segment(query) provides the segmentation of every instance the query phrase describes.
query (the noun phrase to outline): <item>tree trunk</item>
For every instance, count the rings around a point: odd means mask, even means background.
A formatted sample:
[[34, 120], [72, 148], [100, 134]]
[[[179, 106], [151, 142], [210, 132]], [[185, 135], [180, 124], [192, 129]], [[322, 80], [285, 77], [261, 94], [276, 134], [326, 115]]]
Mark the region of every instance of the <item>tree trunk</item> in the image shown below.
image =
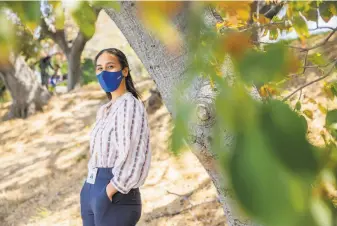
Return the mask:
[[[214, 100], [215, 94], [212, 90], [208, 81], [200, 77], [196, 76], [188, 91], [184, 93], [176, 89], [176, 85], [180, 82], [185, 80], [187, 67], [186, 62], [188, 50], [185, 45], [178, 54], [173, 55], [168, 52], [165, 46], [145, 29], [137, 17], [137, 10], [134, 2], [125, 1], [121, 3], [121, 9], [119, 13], [111, 9], [105, 10], [124, 35], [142, 62], [152, 78], [155, 82], [161, 94], [163, 101], [171, 115], [175, 117], [173, 105], [173, 93], [178, 93], [189, 101], [194, 103], [207, 111], [207, 119], [203, 118], [199, 123], [190, 126], [190, 138], [188, 142], [192, 150], [208, 173], [212, 180], [216, 188], [229, 226], [243, 226], [254, 225], [249, 219], [238, 212], [236, 202], [232, 196], [232, 192], [217, 167], [216, 158], [211, 152], [211, 145], [209, 140], [212, 140], [212, 127], [215, 122], [214, 117]], [[185, 2], [184, 8], [173, 20], [177, 29], [184, 35], [187, 31], [187, 10], [189, 6], [189, 2]], [[206, 25], [215, 27], [216, 19], [208, 8], [204, 13], [204, 21]], [[232, 145], [233, 137], [224, 131], [223, 136], [225, 145]]]
[[42, 111], [42, 107], [47, 103], [51, 96], [47, 89], [38, 82], [34, 73], [29, 67], [21, 56], [14, 58], [12, 55], [11, 59], [6, 68], [0, 68], [0, 76], [4, 83], [6, 88], [10, 92], [12, 99], [12, 104], [9, 112], [6, 119], [19, 118], [26, 118], [31, 115], [38, 111]]
[[[82, 47], [82, 50], [71, 51], [70, 53], [66, 55], [68, 62], [68, 70], [67, 87], [68, 91], [69, 91], [75, 88], [76, 85], [79, 84], [82, 77], [81, 60], [81, 56], [83, 49]], [[84, 48], [84, 44], [85, 44], [84, 42], [83, 46]]]
[[81, 55], [83, 51], [84, 47], [86, 43], [90, 37], [85, 37], [83, 33], [79, 31], [76, 37], [72, 42], [70, 48], [66, 39], [64, 30], [58, 30], [55, 32], [50, 31], [48, 26], [44, 20], [42, 20], [41, 27], [43, 35], [47, 35], [61, 48], [63, 52], [66, 56], [68, 62], [68, 66], [67, 85], [68, 92], [75, 88], [79, 83], [82, 78], [81, 59]]

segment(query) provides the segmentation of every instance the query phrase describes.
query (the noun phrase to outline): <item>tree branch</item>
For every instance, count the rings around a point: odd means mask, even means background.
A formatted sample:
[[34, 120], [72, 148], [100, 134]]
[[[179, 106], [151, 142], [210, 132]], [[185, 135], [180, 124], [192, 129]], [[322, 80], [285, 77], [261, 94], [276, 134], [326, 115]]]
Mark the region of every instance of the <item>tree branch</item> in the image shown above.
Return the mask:
[[291, 48], [298, 49], [303, 52], [304, 51], [309, 51], [317, 48], [322, 46], [326, 44], [333, 35], [337, 30], [337, 26], [336, 28], [334, 28], [330, 34], [320, 43], [316, 45], [309, 48], [304, 48], [296, 46], [292, 46], [290, 45], [287, 47]]
[[65, 54], [68, 54], [70, 51], [70, 47], [69, 49], [68, 44], [65, 38], [65, 35], [64, 30], [56, 30], [56, 32], [53, 32], [49, 30], [49, 26], [46, 23], [44, 18], [42, 18], [41, 23], [41, 32], [50, 37], [54, 42], [58, 44]]
[[[306, 61], [303, 67], [303, 69], [314, 68], [316, 68], [321, 69], [326, 67], [333, 63], [337, 60], [337, 58], [333, 59], [333, 60], [329, 62], [324, 65], [306, 65]], [[286, 77], [290, 78], [294, 78], [300, 75], [303, 75], [304, 74], [306, 70], [303, 70], [303, 72], [295, 74], [293, 74]]]
[[318, 26], [315, 28], [309, 29], [309, 31], [314, 31], [320, 29], [328, 29], [332, 30], [336, 29], [336, 28], [325, 26]]
[[70, 50], [72, 53], [76, 53], [77, 52], [82, 53], [82, 52], [84, 48], [85, 44], [88, 40], [81, 31], [79, 31], [74, 41], [73, 42]]
[[304, 88], [313, 84], [324, 79], [330, 75], [333, 71], [334, 67], [335, 68], [337, 61], [336, 59], [334, 62], [334, 64], [331, 68], [326, 75], [323, 76], [318, 78], [318, 79], [312, 81], [300, 87], [284, 98], [283, 99], [282, 101], [286, 101], [287, 100], [291, 97], [296, 93]]
[[209, 6], [210, 11], [215, 19], [218, 20], [216, 21], [220, 23], [225, 21], [223, 19], [221, 16], [222, 15], [219, 15], [216, 11], [214, 7]]

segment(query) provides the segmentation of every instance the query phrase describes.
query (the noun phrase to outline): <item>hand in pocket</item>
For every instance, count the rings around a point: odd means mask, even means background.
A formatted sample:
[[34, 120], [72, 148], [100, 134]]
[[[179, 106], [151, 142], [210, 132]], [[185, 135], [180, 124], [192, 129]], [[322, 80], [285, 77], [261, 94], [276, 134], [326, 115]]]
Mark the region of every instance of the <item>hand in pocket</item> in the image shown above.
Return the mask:
[[105, 186], [105, 191], [106, 195], [108, 198], [111, 203], [112, 201], [112, 197], [110, 197], [108, 193], [108, 189], [107, 186], [109, 185]]

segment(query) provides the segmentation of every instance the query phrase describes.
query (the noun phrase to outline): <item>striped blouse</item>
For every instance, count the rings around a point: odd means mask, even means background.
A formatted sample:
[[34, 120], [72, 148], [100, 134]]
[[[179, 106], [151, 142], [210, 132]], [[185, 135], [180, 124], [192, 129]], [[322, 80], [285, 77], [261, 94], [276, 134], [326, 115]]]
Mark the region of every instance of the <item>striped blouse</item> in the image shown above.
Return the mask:
[[143, 185], [148, 174], [151, 160], [150, 137], [150, 131], [148, 123], [147, 114], [144, 106], [141, 101], [134, 97], [131, 92], [127, 92], [116, 98], [115, 102], [111, 101], [103, 105], [98, 109], [95, 123], [90, 133], [90, 159], [87, 167], [111, 167], [113, 176], [111, 182], [120, 193], [127, 194], [132, 188], [136, 188]]

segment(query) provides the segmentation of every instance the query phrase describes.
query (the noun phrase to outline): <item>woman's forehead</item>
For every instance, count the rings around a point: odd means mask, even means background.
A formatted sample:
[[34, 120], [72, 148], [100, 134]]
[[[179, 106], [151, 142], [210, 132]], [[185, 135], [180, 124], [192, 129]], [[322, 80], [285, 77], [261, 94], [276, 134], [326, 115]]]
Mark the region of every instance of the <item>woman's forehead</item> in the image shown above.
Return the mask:
[[109, 53], [104, 52], [106, 53], [104, 53], [100, 56], [98, 57], [97, 61], [97, 65], [103, 65], [111, 62], [117, 64], [119, 64], [118, 58], [114, 55]]

